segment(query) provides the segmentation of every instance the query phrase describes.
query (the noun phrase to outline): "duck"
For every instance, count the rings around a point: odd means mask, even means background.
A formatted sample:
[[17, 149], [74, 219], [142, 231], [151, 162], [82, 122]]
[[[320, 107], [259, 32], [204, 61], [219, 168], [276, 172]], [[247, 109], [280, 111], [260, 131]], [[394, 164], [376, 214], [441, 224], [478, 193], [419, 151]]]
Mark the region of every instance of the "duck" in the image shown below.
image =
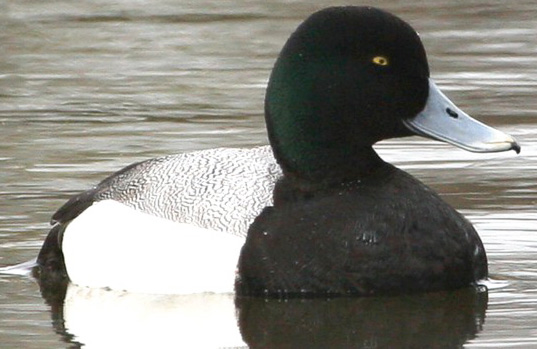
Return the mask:
[[474, 152], [520, 151], [520, 144], [511, 136], [471, 118], [443, 94], [430, 75], [426, 52], [417, 32], [401, 18], [381, 9], [365, 6], [328, 7], [312, 14], [291, 34], [275, 62], [266, 90], [264, 115], [270, 145], [248, 149], [220, 148], [166, 156], [139, 162], [118, 171], [90, 189], [70, 198], [52, 217], [52, 226], [37, 257], [38, 276], [47, 280], [66, 280], [76, 285], [148, 293], [234, 293], [239, 297], [293, 297], [390, 295], [470, 287], [489, 275], [484, 245], [471, 223], [427, 186], [409, 174], [382, 160], [372, 146], [381, 140], [419, 135]]

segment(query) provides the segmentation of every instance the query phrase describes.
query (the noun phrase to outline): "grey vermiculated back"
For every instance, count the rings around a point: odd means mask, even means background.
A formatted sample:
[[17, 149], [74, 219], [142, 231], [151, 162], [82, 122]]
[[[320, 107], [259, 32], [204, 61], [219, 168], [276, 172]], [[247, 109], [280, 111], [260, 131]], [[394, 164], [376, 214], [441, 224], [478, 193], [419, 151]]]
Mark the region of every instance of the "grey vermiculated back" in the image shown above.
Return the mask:
[[240, 236], [245, 236], [250, 224], [265, 206], [272, 204], [272, 192], [276, 181], [281, 175], [281, 170], [274, 158], [270, 146], [263, 146], [249, 149], [231, 148], [220, 148], [166, 156], [141, 162], [108, 178], [95, 188], [94, 201], [112, 199], [140, 211], [176, 222], [193, 224], [200, 227], [223, 231]]

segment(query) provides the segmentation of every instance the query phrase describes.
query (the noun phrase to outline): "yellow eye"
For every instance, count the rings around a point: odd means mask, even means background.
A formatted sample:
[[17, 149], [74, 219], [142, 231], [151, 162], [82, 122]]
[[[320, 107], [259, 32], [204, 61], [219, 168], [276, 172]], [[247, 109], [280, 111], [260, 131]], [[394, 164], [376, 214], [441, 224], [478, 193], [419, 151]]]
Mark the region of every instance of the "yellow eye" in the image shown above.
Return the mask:
[[372, 58], [372, 62], [375, 64], [382, 66], [386, 66], [389, 65], [389, 61], [387, 57], [383, 56], [376, 56]]

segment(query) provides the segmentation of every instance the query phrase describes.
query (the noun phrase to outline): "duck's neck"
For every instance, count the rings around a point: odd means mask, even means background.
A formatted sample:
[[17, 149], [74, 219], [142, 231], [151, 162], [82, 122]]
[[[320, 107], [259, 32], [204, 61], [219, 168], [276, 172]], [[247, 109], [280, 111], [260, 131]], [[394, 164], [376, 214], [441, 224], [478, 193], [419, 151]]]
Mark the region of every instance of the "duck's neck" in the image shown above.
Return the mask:
[[342, 159], [341, 157], [325, 158], [323, 162], [319, 162], [316, 167], [310, 167], [308, 172], [302, 171], [295, 172], [284, 165], [281, 160], [280, 163], [284, 171], [284, 175], [276, 184], [273, 194], [274, 206], [276, 207], [309, 200], [332, 193], [351, 190], [371, 181], [381, 180], [393, 171], [393, 167], [381, 159], [371, 147], [363, 149], [355, 154], [351, 155], [346, 159]]
[[317, 153], [307, 155], [309, 161], [305, 162], [297, 161], [288, 161], [285, 153], [281, 153], [276, 152], [276, 157], [283, 170], [286, 181], [291, 185], [300, 190], [307, 191], [321, 190], [327, 188], [359, 182], [369, 178], [387, 165], [371, 147], [365, 147], [346, 151], [343, 149], [318, 149]]

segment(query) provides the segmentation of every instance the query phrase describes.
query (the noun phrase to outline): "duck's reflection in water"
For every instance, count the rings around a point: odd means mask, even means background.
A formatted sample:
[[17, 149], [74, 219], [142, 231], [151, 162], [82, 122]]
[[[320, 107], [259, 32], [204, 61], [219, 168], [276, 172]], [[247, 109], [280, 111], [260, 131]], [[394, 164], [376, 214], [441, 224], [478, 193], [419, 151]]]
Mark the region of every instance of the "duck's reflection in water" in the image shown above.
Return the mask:
[[293, 348], [459, 348], [482, 329], [488, 301], [488, 291], [483, 287], [462, 289], [456, 291], [388, 297], [277, 300], [214, 294], [188, 295], [147, 295], [88, 288], [56, 284], [54, 289], [50, 284], [41, 284], [42, 295], [51, 307], [54, 328], [66, 342], [87, 348], [120, 347], [140, 348], [145, 347], [211, 347]]
[[329, 300], [310, 299], [268, 300], [251, 298], [237, 299], [240, 328], [244, 341], [252, 348], [458, 348], [471, 339], [482, 329], [488, 301], [488, 291], [483, 287], [462, 289], [457, 291], [390, 297], [350, 298], [337, 298]]
[[[54, 330], [60, 335], [64, 341], [85, 348], [198, 348], [245, 347], [238, 326], [233, 294], [160, 295], [133, 293], [112, 290], [81, 287], [70, 284], [66, 287], [64, 300], [56, 296], [50, 297], [47, 301], [51, 307]], [[45, 292], [41, 294], [51, 296], [51, 292]]]

